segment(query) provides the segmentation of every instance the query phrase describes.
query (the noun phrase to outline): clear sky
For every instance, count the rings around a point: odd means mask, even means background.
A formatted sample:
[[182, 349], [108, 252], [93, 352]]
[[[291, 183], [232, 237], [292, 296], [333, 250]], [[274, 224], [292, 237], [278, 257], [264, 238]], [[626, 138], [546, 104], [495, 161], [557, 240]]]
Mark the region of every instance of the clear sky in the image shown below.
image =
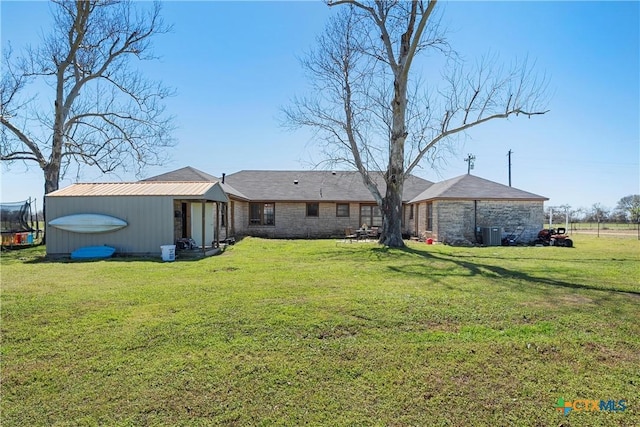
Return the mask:
[[[547, 205], [570, 204], [574, 209], [600, 203], [612, 209], [620, 198], [630, 194], [640, 194], [640, 66], [640, 2], [466, 2], [443, 2], [443, 22], [449, 29], [449, 42], [469, 62], [487, 53], [497, 53], [506, 64], [524, 56], [536, 61], [537, 70], [550, 78], [550, 112], [543, 116], [495, 121], [471, 130], [466, 140], [460, 142], [446, 164], [435, 170], [425, 168], [415, 173], [434, 182], [467, 173], [466, 154], [476, 155], [474, 175], [508, 184], [507, 151], [512, 150], [512, 182], [515, 187], [551, 198]], [[310, 131], [287, 132], [279, 125], [279, 111], [294, 95], [302, 95], [308, 90], [298, 58], [313, 45], [333, 10], [319, 1], [247, 2], [163, 2], [165, 21], [174, 25], [174, 32], [155, 38], [154, 51], [162, 59], [142, 66], [146, 75], [175, 88], [178, 95], [168, 100], [167, 110], [176, 117], [178, 146], [170, 152], [171, 164], [147, 170], [147, 177], [189, 165], [217, 176], [245, 169], [308, 170], [317, 159]], [[36, 44], [51, 22], [48, 2], [14, 2], [0, 1], [2, 48], [10, 41], [16, 53], [27, 43]], [[42, 172], [35, 166], [14, 165], [9, 169], [2, 165], [2, 202], [43, 196]], [[137, 180], [126, 171], [107, 178], [89, 169], [78, 178], [73, 172], [61, 184], [61, 188], [73, 182]], [[428, 77], [437, 75], [426, 60], [415, 71]]]

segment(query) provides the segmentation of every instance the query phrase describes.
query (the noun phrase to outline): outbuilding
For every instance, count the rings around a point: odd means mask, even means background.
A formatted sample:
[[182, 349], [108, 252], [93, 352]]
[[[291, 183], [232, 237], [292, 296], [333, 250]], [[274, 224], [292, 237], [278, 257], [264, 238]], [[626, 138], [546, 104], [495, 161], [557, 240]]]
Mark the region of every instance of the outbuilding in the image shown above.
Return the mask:
[[172, 245], [183, 237], [189, 237], [204, 254], [218, 245], [220, 234], [220, 219], [229, 201], [219, 182], [140, 182], [113, 183], [80, 183], [52, 192], [45, 197], [47, 218], [46, 232], [48, 257], [61, 257], [70, 255], [73, 251], [82, 247], [107, 245], [116, 248], [116, 254], [143, 256], [160, 256], [162, 245]]

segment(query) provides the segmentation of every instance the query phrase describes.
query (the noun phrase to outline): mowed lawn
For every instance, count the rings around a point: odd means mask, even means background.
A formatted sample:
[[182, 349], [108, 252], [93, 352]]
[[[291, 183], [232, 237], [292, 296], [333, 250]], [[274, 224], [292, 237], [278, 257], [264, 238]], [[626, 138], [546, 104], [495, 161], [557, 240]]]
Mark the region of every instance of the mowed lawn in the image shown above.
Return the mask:
[[[43, 248], [2, 253], [2, 314], [1, 426], [6, 426], [299, 425], [355, 426], [631, 426], [640, 424], [640, 242], [635, 239], [578, 235], [573, 248], [537, 247], [458, 248], [412, 242], [406, 250], [390, 250], [373, 243], [345, 243], [333, 240], [307, 241], [244, 239], [219, 256], [201, 260], [168, 262], [120, 258], [97, 262], [45, 261]], [[625, 411], [571, 411], [567, 416], [554, 408], [558, 400], [624, 400]]]

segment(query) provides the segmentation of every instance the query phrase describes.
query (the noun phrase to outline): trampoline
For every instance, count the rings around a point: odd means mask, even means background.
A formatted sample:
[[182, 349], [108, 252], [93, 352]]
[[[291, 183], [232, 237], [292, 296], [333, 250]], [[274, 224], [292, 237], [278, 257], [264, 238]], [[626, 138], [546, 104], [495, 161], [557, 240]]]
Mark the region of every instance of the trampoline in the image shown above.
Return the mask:
[[41, 232], [37, 220], [34, 221], [34, 214], [32, 210], [32, 198], [24, 201], [0, 203], [0, 220], [2, 241], [1, 239], [2, 248], [12, 248], [30, 246], [39, 244], [41, 240]]

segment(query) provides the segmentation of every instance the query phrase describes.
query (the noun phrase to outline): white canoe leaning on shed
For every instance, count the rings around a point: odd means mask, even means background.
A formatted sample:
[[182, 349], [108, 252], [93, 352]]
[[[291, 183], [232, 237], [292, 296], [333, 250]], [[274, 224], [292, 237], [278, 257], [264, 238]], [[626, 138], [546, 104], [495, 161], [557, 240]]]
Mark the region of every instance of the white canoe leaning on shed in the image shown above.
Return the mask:
[[49, 222], [49, 226], [55, 227], [62, 230], [78, 233], [104, 233], [114, 231], [125, 227], [128, 225], [126, 221], [112, 216], [101, 214], [74, 214], [57, 218]]

